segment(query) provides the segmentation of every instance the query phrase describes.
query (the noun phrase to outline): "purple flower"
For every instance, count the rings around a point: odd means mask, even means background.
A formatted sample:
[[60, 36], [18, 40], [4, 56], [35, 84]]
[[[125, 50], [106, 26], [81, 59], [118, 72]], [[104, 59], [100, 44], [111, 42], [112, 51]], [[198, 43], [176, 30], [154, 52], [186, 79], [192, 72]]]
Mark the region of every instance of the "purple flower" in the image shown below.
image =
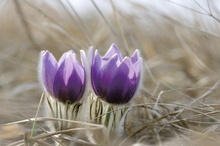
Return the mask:
[[135, 51], [133, 55], [129, 58], [130, 57], [123, 57], [121, 53], [115, 44], [112, 44], [107, 53], [102, 57], [100, 55], [96, 49], [96, 51], [92, 58], [91, 71], [91, 80], [93, 89], [96, 95], [107, 102], [113, 104], [121, 104], [128, 103], [132, 98], [136, 92], [140, 83], [141, 70], [142, 58], [141, 58], [138, 50]]
[[85, 58], [85, 52], [81, 50], [80, 52], [82, 64], [77, 61], [76, 55], [73, 51], [69, 51], [63, 54], [59, 61], [57, 63], [57, 61], [52, 54], [48, 51], [42, 51], [41, 54], [40, 59], [39, 76], [42, 83], [45, 91], [51, 95], [53, 97], [64, 103], [68, 102], [73, 103], [81, 99], [84, 93], [86, 84], [86, 76], [84, 64]]

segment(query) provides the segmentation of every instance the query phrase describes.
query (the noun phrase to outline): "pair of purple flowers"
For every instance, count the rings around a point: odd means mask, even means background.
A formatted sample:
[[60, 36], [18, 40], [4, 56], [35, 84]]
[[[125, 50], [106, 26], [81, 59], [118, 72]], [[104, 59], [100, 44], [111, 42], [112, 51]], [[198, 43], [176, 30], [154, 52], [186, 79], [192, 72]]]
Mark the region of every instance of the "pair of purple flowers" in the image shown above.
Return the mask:
[[[87, 82], [91, 82], [92, 87], [96, 95], [103, 100], [111, 104], [121, 104], [128, 103], [132, 98], [137, 90], [140, 83], [142, 58], [141, 58], [138, 50], [137, 49], [131, 57], [123, 57], [117, 46], [113, 44], [104, 56], [100, 55], [97, 50], [93, 53], [91, 53], [88, 57], [83, 50], [80, 50], [81, 64], [77, 59], [76, 55], [73, 51], [69, 51], [63, 54], [58, 62], [54, 57], [49, 51], [41, 51], [40, 64], [39, 75], [45, 91], [55, 98], [64, 103], [68, 102], [73, 103], [79, 101], [83, 97], [85, 90]], [[88, 81], [87, 73], [91, 73], [91, 81]], [[85, 65], [90, 64], [88, 68]]]

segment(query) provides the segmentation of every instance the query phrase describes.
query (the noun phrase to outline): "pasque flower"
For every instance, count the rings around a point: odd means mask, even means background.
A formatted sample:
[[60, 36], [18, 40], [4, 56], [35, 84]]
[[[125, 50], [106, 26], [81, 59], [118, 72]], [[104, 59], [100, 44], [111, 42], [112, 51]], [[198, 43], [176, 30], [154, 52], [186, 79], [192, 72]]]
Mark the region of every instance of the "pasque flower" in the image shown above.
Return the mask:
[[41, 52], [39, 69], [39, 77], [46, 92], [53, 97], [64, 103], [68, 102], [73, 103], [81, 99], [84, 93], [86, 84], [86, 76], [84, 64], [85, 58], [85, 52], [81, 50], [80, 52], [81, 58], [81, 63], [77, 60], [76, 55], [73, 51], [69, 51], [63, 54], [58, 62], [57, 61], [52, 54], [48, 51], [43, 51]]
[[121, 104], [128, 103], [132, 98], [136, 92], [140, 83], [141, 71], [142, 58], [141, 58], [138, 50], [136, 50], [130, 58], [128, 57], [123, 57], [117, 46], [113, 43], [107, 52], [103, 57], [99, 54], [97, 50], [96, 50], [94, 55], [92, 56], [91, 71], [91, 81], [93, 89], [96, 95], [105, 101], [112, 104]]

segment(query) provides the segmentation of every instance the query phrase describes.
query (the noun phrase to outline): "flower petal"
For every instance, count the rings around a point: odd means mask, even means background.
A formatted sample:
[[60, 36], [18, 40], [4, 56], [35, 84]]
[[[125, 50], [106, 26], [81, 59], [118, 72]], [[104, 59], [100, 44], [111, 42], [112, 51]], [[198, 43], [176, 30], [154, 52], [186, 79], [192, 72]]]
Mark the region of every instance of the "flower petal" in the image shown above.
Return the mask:
[[96, 78], [99, 71], [101, 67], [101, 57], [96, 49], [95, 55], [92, 61], [91, 70], [91, 81], [93, 88], [94, 92], [98, 95], [97, 88], [95, 84], [96, 84]]
[[136, 87], [136, 82], [135, 75], [133, 69], [131, 71], [131, 65], [130, 67], [131, 62], [129, 58], [125, 58], [125, 59], [116, 72], [109, 89], [107, 94], [106, 101], [110, 103], [117, 104], [121, 104], [129, 102], [130, 100], [133, 96], [136, 90], [135, 85]]
[[132, 79], [134, 77], [135, 73], [135, 69], [133, 64], [132, 63], [130, 58], [126, 57], [125, 57], [122, 62], [122, 64], [126, 64], [128, 68], [129, 69], [128, 74], [129, 79]]
[[139, 78], [141, 77], [141, 73], [142, 63], [142, 58], [139, 58], [137, 62], [133, 64], [136, 76]]
[[108, 60], [110, 58], [115, 54], [118, 54], [119, 60], [122, 61], [123, 59], [123, 57], [117, 46], [114, 44], [112, 44], [106, 54], [104, 55], [102, 59], [104, 60]]
[[[64, 53], [64, 55], [61, 57], [62, 60], [59, 60], [59, 63], [61, 63], [58, 69], [59, 73], [60, 72], [65, 84], [66, 85], [67, 85], [69, 78], [70, 77], [72, 73], [74, 68], [73, 63], [74, 60], [76, 60], [75, 55], [72, 51], [67, 51], [69, 52]], [[66, 58], [63, 59], [63, 56]]]
[[71, 101], [69, 102], [74, 102], [78, 100], [78, 99], [82, 97], [82, 93], [84, 92], [84, 89], [82, 85], [84, 85], [85, 79], [85, 74], [84, 69], [75, 58], [75, 53], [74, 53], [71, 51], [70, 51], [66, 53], [60, 58], [63, 59], [59, 61], [60, 65], [57, 72], [55, 79], [54, 86], [54, 92], [56, 97], [60, 100], [64, 102]]
[[111, 83], [116, 71], [117, 71], [118, 67], [117, 68], [118, 55], [116, 54], [112, 56], [108, 61], [105, 66], [102, 67], [99, 71], [96, 77], [95, 78], [95, 82], [94, 82], [97, 89], [98, 95], [102, 97], [105, 96], [106, 96], [108, 90], [111, 84]]
[[135, 50], [135, 51], [131, 57], [131, 61], [133, 64], [137, 62], [140, 57], [140, 53], [139, 50]]
[[72, 56], [75, 60], [76, 58], [76, 53], [75, 55], [74, 51], [70, 50], [70, 51], [65, 52], [61, 57], [58, 62], [58, 67], [61, 66], [61, 65], [65, 60], [69, 54], [72, 54]]
[[53, 55], [48, 51], [41, 51], [39, 72], [40, 78], [40, 79], [42, 82], [44, 86], [44, 89], [49, 93], [52, 95], [54, 95], [53, 89], [54, 79], [57, 72], [57, 62]]
[[74, 60], [73, 63], [73, 68], [72, 73], [69, 78], [67, 85], [68, 93], [68, 99], [70, 102], [74, 102], [79, 100], [82, 97], [85, 90], [85, 81], [86, 83], [85, 75], [85, 71], [83, 67], [81, 66], [77, 60]]
[[64, 64], [62, 64], [59, 68], [56, 75], [55, 76], [53, 89], [54, 93], [54, 97], [58, 99], [59, 101], [63, 101], [64, 102], [68, 100], [68, 92], [65, 84], [64, 81], [62, 73], [63, 71], [61, 70], [64, 70]]
[[64, 102], [68, 100], [68, 90], [66, 86], [67, 86], [68, 80], [72, 72], [73, 68], [71, 64], [71, 58], [70, 54], [68, 58], [66, 58], [69, 53], [65, 52], [67, 53], [64, 53], [58, 63], [59, 64], [58, 68], [57, 73], [54, 80], [54, 88], [53, 86], [54, 93], [54, 97]]

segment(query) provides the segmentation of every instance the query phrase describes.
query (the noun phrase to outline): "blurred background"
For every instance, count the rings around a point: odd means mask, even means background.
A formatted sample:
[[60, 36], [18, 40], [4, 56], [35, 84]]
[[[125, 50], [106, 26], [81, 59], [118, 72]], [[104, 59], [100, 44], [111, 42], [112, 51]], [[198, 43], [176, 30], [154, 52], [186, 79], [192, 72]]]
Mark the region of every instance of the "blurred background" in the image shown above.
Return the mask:
[[[54, 54], [57, 60], [64, 52], [73, 49], [78, 55], [80, 49], [87, 50], [90, 46], [94, 46], [102, 55], [109, 48], [112, 43], [116, 43], [123, 55], [130, 56], [135, 49], [140, 49], [144, 62], [143, 65], [143, 82], [140, 91], [145, 97], [149, 94], [156, 100], [159, 94], [163, 91], [163, 100], [171, 101], [175, 103], [186, 103], [191, 102], [199, 97], [207, 104], [215, 106], [217, 109], [219, 102], [219, 91], [218, 91], [220, 72], [220, 43], [219, 39], [220, 29], [219, 1], [209, 0], [200, 0], [202, 1], [190, 0], [183, 1], [157, 0], [153, 1], [149, 0], [121, 0], [123, 1], [111, 0], [102, 1], [96, 0], [56, 0], [52, 1], [46, 0], [1, 0], [0, 5], [0, 124], [35, 117], [37, 107], [42, 93], [42, 89], [38, 79], [38, 66], [39, 54], [41, 50], [48, 50]], [[206, 97], [205, 102], [202, 96]]]

